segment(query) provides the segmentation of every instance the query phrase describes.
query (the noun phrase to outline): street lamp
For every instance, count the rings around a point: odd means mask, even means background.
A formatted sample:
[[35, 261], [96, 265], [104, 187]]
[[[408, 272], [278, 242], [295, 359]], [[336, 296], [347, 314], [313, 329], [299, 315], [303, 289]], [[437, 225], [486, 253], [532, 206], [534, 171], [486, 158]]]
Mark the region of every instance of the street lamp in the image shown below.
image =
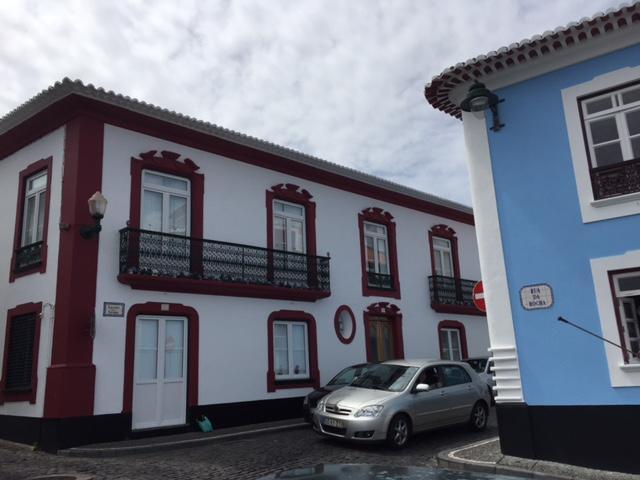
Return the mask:
[[497, 104], [505, 100], [499, 98], [498, 96], [485, 87], [485, 85], [476, 80], [470, 87], [466, 97], [461, 102], [460, 107], [463, 111], [470, 112], [483, 111], [488, 108], [492, 111], [493, 124], [490, 129], [496, 132], [500, 130], [505, 124], [500, 123]]
[[104, 216], [108, 202], [106, 198], [97, 190], [88, 200], [88, 206], [91, 217], [95, 220], [95, 224], [91, 226], [81, 226], [80, 231], [81, 236], [86, 239], [90, 239], [95, 235], [99, 234], [102, 228], [100, 222]]

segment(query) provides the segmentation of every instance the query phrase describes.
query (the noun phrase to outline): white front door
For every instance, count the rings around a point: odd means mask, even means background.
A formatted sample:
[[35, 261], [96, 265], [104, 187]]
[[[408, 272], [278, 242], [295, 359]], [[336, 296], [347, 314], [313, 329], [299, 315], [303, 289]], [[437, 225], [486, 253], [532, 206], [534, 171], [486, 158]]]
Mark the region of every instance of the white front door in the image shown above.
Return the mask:
[[137, 429], [177, 425], [186, 424], [187, 372], [187, 318], [177, 317], [139, 316], [136, 320], [133, 399], [132, 428]]

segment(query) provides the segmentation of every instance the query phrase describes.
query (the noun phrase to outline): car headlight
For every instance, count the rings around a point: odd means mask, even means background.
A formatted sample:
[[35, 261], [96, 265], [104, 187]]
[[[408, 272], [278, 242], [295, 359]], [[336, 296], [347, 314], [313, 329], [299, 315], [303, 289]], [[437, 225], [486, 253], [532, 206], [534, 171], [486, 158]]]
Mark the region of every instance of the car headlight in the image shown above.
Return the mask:
[[383, 409], [383, 405], [374, 405], [372, 406], [367, 406], [357, 411], [354, 415], [356, 417], [375, 417], [379, 415]]
[[324, 411], [326, 401], [323, 397], [316, 405], [316, 410], [320, 412]]

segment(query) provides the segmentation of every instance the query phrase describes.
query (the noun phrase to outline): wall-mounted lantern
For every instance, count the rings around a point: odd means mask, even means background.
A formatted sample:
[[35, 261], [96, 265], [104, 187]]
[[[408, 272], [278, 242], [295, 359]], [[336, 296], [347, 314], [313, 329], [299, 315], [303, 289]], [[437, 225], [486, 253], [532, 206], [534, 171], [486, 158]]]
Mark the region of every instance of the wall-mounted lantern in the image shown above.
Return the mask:
[[100, 221], [104, 216], [108, 202], [106, 198], [97, 190], [88, 200], [89, 213], [95, 221], [95, 224], [91, 226], [81, 226], [80, 233], [83, 238], [88, 239], [100, 233], [102, 227]]
[[498, 104], [505, 100], [499, 98], [498, 96], [485, 87], [485, 85], [476, 80], [470, 87], [466, 97], [461, 102], [460, 107], [463, 111], [470, 112], [479, 111], [483, 111], [488, 108], [491, 110], [493, 119], [493, 125], [489, 128], [497, 133], [505, 124], [500, 123], [498, 111]]

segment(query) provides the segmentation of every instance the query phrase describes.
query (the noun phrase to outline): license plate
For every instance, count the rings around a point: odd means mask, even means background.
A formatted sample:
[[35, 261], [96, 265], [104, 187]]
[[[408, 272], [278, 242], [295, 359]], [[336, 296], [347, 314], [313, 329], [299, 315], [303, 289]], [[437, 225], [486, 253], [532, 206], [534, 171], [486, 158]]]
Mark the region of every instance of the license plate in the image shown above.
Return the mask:
[[331, 418], [326, 418], [324, 419], [323, 420], [323, 425], [336, 428], [344, 428], [344, 423], [340, 420], [335, 419]]

